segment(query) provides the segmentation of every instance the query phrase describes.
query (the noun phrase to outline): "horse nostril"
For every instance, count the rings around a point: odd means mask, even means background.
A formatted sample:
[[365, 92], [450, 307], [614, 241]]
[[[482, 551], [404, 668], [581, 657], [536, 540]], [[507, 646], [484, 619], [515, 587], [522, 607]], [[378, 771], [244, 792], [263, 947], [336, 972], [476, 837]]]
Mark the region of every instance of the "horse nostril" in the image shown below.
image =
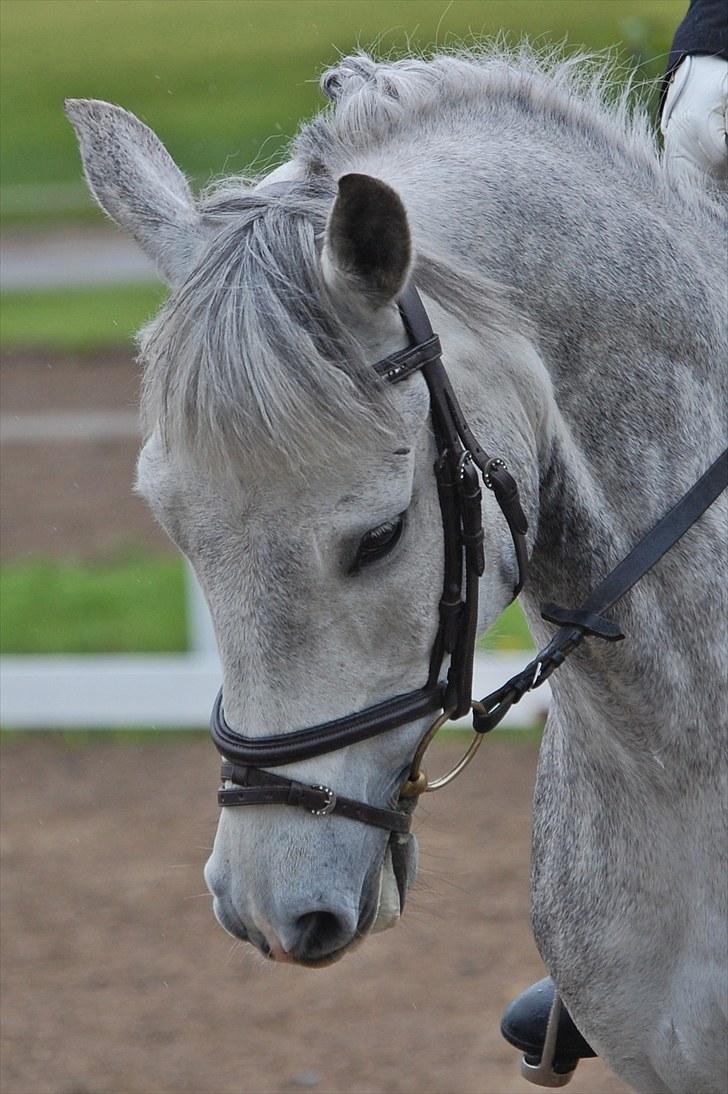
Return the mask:
[[296, 940], [292, 951], [299, 959], [314, 960], [332, 954], [350, 941], [354, 933], [347, 921], [328, 911], [317, 911], [301, 915], [295, 922]]

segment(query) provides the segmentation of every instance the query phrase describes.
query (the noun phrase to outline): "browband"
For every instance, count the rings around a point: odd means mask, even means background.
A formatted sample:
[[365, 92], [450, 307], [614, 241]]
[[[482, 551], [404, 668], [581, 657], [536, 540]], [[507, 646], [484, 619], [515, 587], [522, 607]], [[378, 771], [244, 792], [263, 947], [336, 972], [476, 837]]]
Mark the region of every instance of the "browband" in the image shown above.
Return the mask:
[[440, 341], [438, 335], [433, 335], [423, 343], [405, 348], [392, 354], [376, 363], [373, 367], [377, 374], [389, 383], [399, 383], [428, 364], [437, 360], [443, 355]]

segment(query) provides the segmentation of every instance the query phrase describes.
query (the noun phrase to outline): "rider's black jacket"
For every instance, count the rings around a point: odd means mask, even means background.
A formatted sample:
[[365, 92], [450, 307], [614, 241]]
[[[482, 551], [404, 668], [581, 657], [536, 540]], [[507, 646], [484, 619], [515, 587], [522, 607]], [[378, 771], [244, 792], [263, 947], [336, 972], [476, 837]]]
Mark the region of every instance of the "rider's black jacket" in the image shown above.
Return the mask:
[[670, 76], [687, 55], [709, 55], [718, 56], [728, 59], [728, 0], [691, 0], [688, 12], [676, 32], [667, 67], [666, 76]]

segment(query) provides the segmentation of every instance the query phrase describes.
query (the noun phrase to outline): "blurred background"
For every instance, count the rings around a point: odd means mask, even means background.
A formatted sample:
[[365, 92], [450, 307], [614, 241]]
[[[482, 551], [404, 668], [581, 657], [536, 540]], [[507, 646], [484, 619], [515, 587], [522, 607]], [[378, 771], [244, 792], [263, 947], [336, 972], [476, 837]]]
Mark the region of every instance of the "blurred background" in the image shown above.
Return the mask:
[[[515, 1055], [498, 1040], [497, 1019], [510, 997], [541, 973], [527, 922], [529, 810], [541, 707], [525, 712], [536, 728], [511, 727], [494, 735], [489, 756], [448, 795], [423, 807], [424, 880], [403, 925], [325, 974], [265, 968], [214, 928], [200, 872], [214, 828], [216, 760], [201, 731], [218, 680], [206, 615], [183, 563], [131, 490], [138, 437], [133, 335], [165, 297], [147, 262], [96, 210], [83, 183], [76, 141], [61, 109], [64, 97], [97, 97], [121, 104], [149, 123], [196, 186], [224, 173], [274, 168], [300, 121], [321, 107], [317, 75], [341, 54], [363, 45], [387, 53], [466, 43], [497, 33], [573, 48], [615, 48], [626, 76], [636, 69], [640, 92], [651, 105], [675, 28], [688, 4], [674, 0], [1, 0], [0, 214], [2, 231], [0, 640], [2, 645], [4, 964], [2, 1089], [12, 1092], [199, 1091], [516, 1091], [528, 1089], [517, 1077]], [[531, 643], [521, 616], [511, 610], [482, 644], [484, 655], [501, 657], [499, 679]], [[574, 1088], [605, 1092], [623, 1089], [597, 1064], [583, 1065]], [[442, 745], [442, 764], [457, 741]]]

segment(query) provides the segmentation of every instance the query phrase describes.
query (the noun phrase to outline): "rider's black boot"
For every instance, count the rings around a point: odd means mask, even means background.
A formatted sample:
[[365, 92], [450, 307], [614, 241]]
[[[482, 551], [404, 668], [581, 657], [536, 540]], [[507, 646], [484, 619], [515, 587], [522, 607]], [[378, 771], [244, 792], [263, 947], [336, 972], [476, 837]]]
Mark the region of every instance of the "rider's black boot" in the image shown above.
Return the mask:
[[522, 1076], [539, 1086], [564, 1086], [570, 1081], [579, 1059], [597, 1056], [577, 1028], [566, 1009], [557, 997], [553, 980], [548, 977], [533, 985], [514, 1000], [507, 1009], [501, 1022], [501, 1032], [507, 1041], [524, 1052], [521, 1068]]

